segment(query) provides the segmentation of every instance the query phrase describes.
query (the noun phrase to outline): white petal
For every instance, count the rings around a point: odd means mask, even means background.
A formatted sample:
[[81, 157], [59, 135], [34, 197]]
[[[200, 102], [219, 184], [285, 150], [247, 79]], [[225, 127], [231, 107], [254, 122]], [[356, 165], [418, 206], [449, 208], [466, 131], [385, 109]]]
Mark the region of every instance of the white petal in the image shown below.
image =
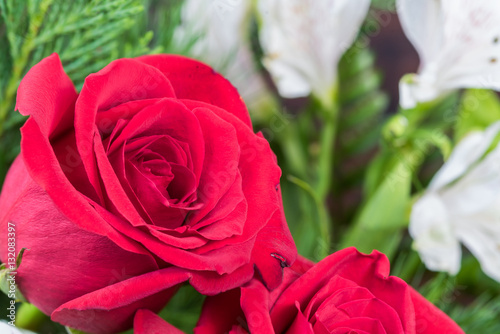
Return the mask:
[[397, 12], [402, 27], [407, 37], [412, 43], [419, 54], [422, 64], [427, 63], [437, 55], [442, 46], [442, 35], [438, 32], [443, 30], [443, 22], [440, 1], [432, 0], [397, 0]]
[[414, 247], [419, 253], [422, 260], [428, 269], [435, 271], [444, 271], [456, 276], [460, 268], [461, 251], [459, 243], [456, 237], [446, 208], [436, 194], [429, 193], [425, 195], [414, 204], [410, 217], [409, 231], [414, 241]]
[[488, 211], [483, 212], [479, 215], [470, 217], [467, 225], [462, 227], [457, 233], [463, 243], [472, 253], [478, 260], [483, 271], [492, 278], [500, 282], [500, 202], [498, 199], [492, 208]]
[[15, 327], [10, 325], [3, 320], [1, 321], [0, 322], [0, 333], [5, 334], [35, 334], [34, 332], [23, 329], [19, 329]]
[[176, 43], [181, 46], [189, 46], [190, 56], [194, 57], [207, 63], [225, 76], [235, 85], [249, 107], [256, 106], [269, 95], [266, 84], [255, 64], [249, 40], [245, 34], [248, 34], [248, 28], [246, 18], [251, 8], [251, 0], [186, 0], [182, 9], [182, 23], [176, 30], [174, 36]]
[[215, 63], [220, 66], [222, 62], [227, 61], [229, 56], [237, 51], [241, 43], [244, 18], [248, 12], [250, 3], [248, 0], [186, 0], [182, 9], [182, 25], [176, 29], [174, 37], [179, 44], [185, 43], [189, 44], [196, 41], [190, 49], [191, 55], [201, 58], [205, 61], [216, 67]]
[[273, 79], [276, 84], [281, 96], [288, 98], [297, 98], [306, 96], [311, 93], [312, 88], [306, 75], [304, 75], [287, 64], [282, 62], [279, 60], [272, 60], [269, 58], [264, 59], [264, 64], [273, 75]]
[[312, 92], [321, 98], [329, 94], [335, 83], [338, 61], [347, 48], [352, 44], [369, 9], [370, 0], [259, 0], [259, 10], [262, 20], [262, 24], [260, 32], [260, 41], [266, 57], [264, 63], [274, 79], [280, 93], [283, 97], [294, 97], [305, 96]]
[[458, 178], [462, 175], [485, 153], [500, 130], [500, 121], [492, 124], [483, 132], [475, 132], [471, 133], [460, 141], [458, 145], [454, 149], [449, 158], [442, 168], [437, 172], [428, 188], [430, 190], [436, 190], [445, 186]]
[[253, 58], [253, 54], [248, 45], [242, 45], [235, 56], [232, 62], [229, 62], [225, 68], [221, 69], [221, 73], [236, 87], [250, 110], [254, 109], [258, 109], [261, 104], [266, 102], [264, 101], [272, 95], [259, 69], [258, 70]]
[[500, 90], [500, 24], [500, 2], [488, 0], [398, 0], [398, 11], [402, 25], [406, 34], [417, 50], [421, 59], [421, 68], [410, 93], [408, 87], [401, 87], [407, 90], [401, 92], [401, 106], [412, 106], [417, 102], [424, 102], [432, 100], [448, 91], [460, 88], [487, 88]]
[[399, 85], [400, 103], [401, 107], [405, 109], [410, 109], [415, 107], [418, 102], [431, 101], [437, 98], [446, 91], [436, 85], [436, 81], [431, 72], [425, 72], [429, 75], [423, 74], [424, 75], [409, 74], [405, 75], [400, 81]]
[[454, 214], [461, 215], [465, 215], [480, 214], [500, 197], [500, 145], [488, 154], [486, 158], [473, 167], [468, 173], [449, 188], [442, 192], [443, 199], [448, 203], [448, 207], [453, 208]]

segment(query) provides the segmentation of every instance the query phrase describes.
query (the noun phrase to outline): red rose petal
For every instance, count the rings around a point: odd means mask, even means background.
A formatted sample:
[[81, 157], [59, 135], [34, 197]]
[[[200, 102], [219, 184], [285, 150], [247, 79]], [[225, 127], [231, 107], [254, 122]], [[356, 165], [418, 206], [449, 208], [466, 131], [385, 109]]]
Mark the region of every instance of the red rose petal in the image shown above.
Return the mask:
[[[247, 215], [247, 204], [246, 200], [243, 200], [236, 205], [236, 206], [227, 216], [219, 218], [220, 220], [213, 222], [209, 225], [205, 227], [203, 227], [196, 231], [200, 235], [210, 240], [221, 240], [235, 236], [242, 235]], [[204, 220], [207, 221], [208, 219]]]
[[59, 136], [57, 140], [52, 145], [53, 150], [56, 157], [64, 174], [77, 191], [90, 198], [97, 203], [101, 203], [101, 199], [96, 192], [94, 188], [90, 183], [88, 179], [80, 156], [77, 150], [75, 135], [74, 131], [68, 131]]
[[[60, 212], [46, 192], [31, 179], [24, 165], [22, 157], [18, 157], [12, 166], [5, 182], [0, 200], [0, 230], [6, 237], [8, 222], [15, 224], [16, 236], [16, 249], [27, 248], [23, 256], [21, 264], [17, 271], [16, 280], [25, 297], [45, 313], [49, 314], [61, 304], [95, 290], [128, 278], [158, 269], [155, 260], [149, 254], [141, 255], [126, 251], [107, 238], [81, 229]], [[0, 252], [3, 262], [7, 262], [7, 247], [1, 247]], [[45, 264], [50, 261], [50, 267]]]
[[98, 193], [100, 186], [99, 174], [93, 155], [94, 135], [99, 132], [96, 123], [96, 114], [100, 111], [105, 111], [126, 102], [156, 98], [175, 97], [173, 89], [167, 78], [158, 70], [132, 59], [119, 59], [112, 62], [99, 72], [89, 75], [86, 79], [75, 106], [75, 129], [77, 145], [90, 181]]
[[198, 61], [178, 55], [150, 55], [137, 58], [136, 59], [149, 65], [153, 66], [163, 72], [170, 81], [175, 90], [176, 98], [194, 100], [204, 102], [222, 108], [239, 118], [243, 123], [252, 128], [250, 117], [246, 107], [236, 88], [226, 79], [217, 73], [210, 67]]
[[101, 216], [107, 220], [109, 224], [132, 239], [142, 244], [149, 250], [164, 261], [178, 267], [195, 270], [201, 270], [214, 271], [220, 274], [231, 273], [250, 262], [251, 249], [254, 247], [255, 239], [251, 239], [234, 245], [224, 245], [214, 249], [204, 250], [203, 247], [200, 249], [190, 250], [180, 249], [164, 242], [157, 237], [150, 234], [148, 230], [140, 229], [119, 218], [102, 208], [96, 207]]
[[[389, 271], [389, 264], [386, 256], [378, 252], [374, 252], [370, 255], [363, 255], [353, 248], [348, 248], [332, 254], [321, 261], [299, 278], [281, 295], [279, 303], [272, 309], [271, 316], [275, 328], [279, 331], [283, 330], [287, 313], [293, 311], [295, 300], [304, 305], [325, 285], [332, 276], [338, 275], [365, 287], [379, 299], [391, 305], [398, 314], [403, 326], [404, 330], [410, 332], [414, 331], [415, 326], [413, 314], [414, 310], [406, 283], [395, 277], [387, 278]], [[304, 286], [309, 287], [304, 290]]]
[[[378, 299], [374, 298], [372, 299], [363, 299], [357, 300], [355, 299], [338, 306], [336, 308], [342, 311], [351, 318], [366, 317], [366, 318], [377, 319], [382, 325], [385, 330], [390, 333], [399, 334], [411, 333], [404, 330], [402, 323], [397, 312], [389, 305]], [[324, 310], [318, 310], [319, 313], [318, 318], [330, 331], [338, 326], [338, 322], [332, 315], [332, 313]]]
[[49, 138], [53, 138], [60, 134], [72, 126], [74, 114], [73, 107], [78, 95], [71, 80], [64, 71], [58, 55], [54, 53], [50, 56], [44, 59], [30, 69], [21, 82], [17, 93], [16, 108], [22, 115], [31, 115], [38, 125], [43, 136]]
[[225, 209], [219, 214], [224, 215], [224, 210], [234, 208], [241, 200], [241, 196], [236, 196], [227, 198], [223, 196], [234, 186], [239, 187], [235, 182], [238, 175], [238, 166], [240, 158], [240, 150], [238, 143], [236, 132], [232, 124], [218, 117], [209, 110], [200, 108], [192, 111], [197, 118], [200, 124], [204, 139], [205, 147], [205, 155], [204, 168], [200, 180], [198, 192], [199, 202], [204, 204], [197, 212], [193, 212], [188, 218], [186, 224], [195, 227], [207, 214], [211, 212], [222, 198], [226, 199], [224, 205]]
[[298, 255], [296, 259], [291, 266], [290, 269], [297, 273], [301, 275], [311, 268], [315, 265], [315, 263], [308, 259], [300, 255]]
[[244, 314], [239, 306], [240, 300], [240, 289], [234, 289], [227, 292], [212, 296], [206, 297], [199, 319], [195, 328], [194, 329], [194, 334], [208, 334], [225, 333], [231, 330], [234, 324], [240, 323], [244, 324], [245, 322]]
[[[208, 109], [217, 116], [230, 123], [235, 127], [241, 152], [239, 167], [243, 182], [243, 191], [248, 204], [247, 220], [244, 227], [243, 235], [207, 244], [202, 250], [214, 249], [223, 245], [236, 244], [253, 236], [260, 231], [269, 223], [270, 217], [274, 219], [267, 231], [260, 236], [261, 240], [270, 240], [268, 236], [280, 238], [270, 245], [266, 245], [262, 250], [255, 246], [252, 257], [257, 265], [261, 267], [261, 274], [264, 273], [265, 279], [270, 286], [276, 286], [282, 276], [282, 262], [272, 255], [275, 251], [278, 256], [284, 256], [288, 265], [294, 261], [296, 254], [296, 249], [287, 226], [282, 216], [273, 216], [273, 211], [281, 207], [281, 198], [273, 185], [278, 185], [281, 172], [275, 162], [275, 158], [266, 140], [256, 135], [238, 119], [224, 110], [197, 101], [183, 100], [182, 102], [189, 108], [195, 110]], [[272, 203], [275, 203], [274, 209]]]
[[269, 315], [272, 304], [268, 289], [258, 280], [254, 279], [241, 288], [241, 301], [240, 299], [241, 306], [246, 318], [247, 324], [251, 333], [274, 333], [272, 324]]
[[336, 328], [327, 333], [338, 334], [352, 333], [363, 334], [388, 334], [393, 332], [387, 332], [384, 328], [382, 324], [376, 319], [365, 317], [350, 319], [341, 322], [336, 324]]
[[201, 128], [198, 120], [189, 109], [177, 101], [172, 99], [161, 99], [154, 104], [147, 107], [139, 112], [125, 124], [119, 133], [114, 138], [110, 138], [110, 146], [107, 151], [111, 154], [112, 151], [126, 144], [126, 142], [134, 138], [149, 137], [163, 135], [167, 135], [178, 141], [185, 143], [189, 148], [189, 152], [193, 166], [193, 171], [199, 180], [204, 165], [205, 151], [205, 143]]
[[52, 321], [70, 325], [77, 329], [98, 334], [107, 334], [117, 332], [130, 327], [134, 313], [138, 309], [145, 308], [157, 311], [168, 301], [178, 285], [188, 280], [193, 287], [203, 294], [211, 295], [232, 289], [243, 284], [251, 277], [254, 269], [250, 266], [243, 266], [230, 275], [218, 275], [213, 272], [201, 272], [187, 271], [173, 267], [155, 271], [114, 284], [72, 300], [62, 305], [51, 314]]
[[416, 291], [410, 287], [410, 294], [415, 308], [416, 326], [416, 334], [439, 334], [443, 333], [450, 334], [464, 334], [464, 331], [449, 317], [446, 314], [431, 303]]
[[136, 312], [134, 319], [134, 333], [137, 334], [183, 334], [185, 333], [170, 324], [151, 311], [146, 309], [141, 309]]
[[297, 313], [293, 322], [290, 327], [287, 331], [287, 334], [315, 334], [311, 325], [300, 309], [300, 305], [298, 302], [296, 303]]
[[252, 259], [256, 265], [267, 287], [272, 290], [278, 287], [283, 278], [283, 268], [290, 265], [295, 259], [297, 252], [293, 239], [286, 223], [284, 213], [282, 207], [273, 214], [271, 219], [268, 223], [259, 233], [252, 254]]
[[136, 242], [126, 237], [119, 233], [112, 227], [100, 216], [96, 212], [95, 208], [101, 206], [97, 203], [91, 204], [92, 200], [81, 195], [70, 183], [64, 174], [52, 148], [47, 138], [43, 136], [40, 129], [34, 119], [28, 119], [21, 131], [22, 136], [21, 145], [21, 155], [28, 171], [31, 177], [47, 192], [58, 208], [70, 221], [82, 229], [99, 235], [106, 236], [122, 248], [128, 251], [140, 254], [148, 255], [151, 254]]
[[334, 304], [339, 305], [347, 301], [353, 300], [353, 298], [358, 299], [362, 296], [364, 300], [374, 298], [373, 294], [368, 289], [361, 287], [352, 281], [346, 279], [336, 275], [331, 278], [325, 286], [320, 289], [308, 303], [305, 312], [306, 316], [310, 318], [314, 318], [318, 309], [323, 303], [327, 302], [331, 299], [335, 299]]
[[152, 99], [136, 100], [122, 103], [108, 110], [100, 111], [96, 114], [96, 118], [95, 123], [104, 140], [114, 131], [118, 121], [131, 119], [132, 117], [145, 108], [151, 105], [156, 103], [159, 99], [154, 98]]

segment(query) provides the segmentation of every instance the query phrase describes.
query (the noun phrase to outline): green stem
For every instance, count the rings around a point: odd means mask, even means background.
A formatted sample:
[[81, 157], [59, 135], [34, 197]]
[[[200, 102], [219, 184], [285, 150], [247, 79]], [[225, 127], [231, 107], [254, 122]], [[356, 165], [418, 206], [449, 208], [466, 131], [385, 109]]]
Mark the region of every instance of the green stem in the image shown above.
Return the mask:
[[299, 132], [295, 123], [289, 123], [284, 131], [284, 135], [279, 138], [282, 138], [281, 142], [283, 149], [283, 151], [287, 161], [287, 166], [289, 166], [291, 172], [296, 175], [303, 179], [307, 178], [307, 159], [300, 140]]
[[[320, 198], [326, 199], [328, 192], [332, 185], [332, 179], [334, 160], [334, 150], [337, 128], [337, 115], [333, 115], [324, 121], [326, 122], [322, 130], [320, 141], [320, 152], [318, 166], [318, 178], [316, 188], [316, 192]], [[336, 114], [336, 110], [334, 110], [335, 114]]]
[[326, 204], [327, 198], [330, 191], [333, 187], [333, 176], [335, 160], [335, 146], [337, 133], [339, 109], [337, 95], [337, 90], [333, 89], [329, 99], [323, 99], [321, 103], [324, 125], [320, 137], [320, 150], [318, 164], [318, 176], [315, 189], [316, 199], [319, 203], [318, 204], [319, 221], [321, 230], [322, 240], [324, 244], [324, 248], [327, 256], [331, 250], [332, 227], [332, 218]]
[[331, 244], [331, 220], [329, 212], [325, 204], [325, 202], [317, 198], [316, 199], [316, 205], [318, 209], [319, 223], [321, 239], [321, 242], [318, 249], [318, 255], [320, 260], [324, 258], [330, 254]]
[[318, 215], [319, 225], [320, 242], [317, 249], [318, 257], [319, 261], [329, 255], [331, 241], [330, 230], [330, 219], [329, 214], [324, 202], [318, 195], [314, 189], [306, 182], [296, 177], [289, 175], [288, 177], [289, 181], [295, 184], [301, 188], [307, 193], [311, 196], [314, 201]]

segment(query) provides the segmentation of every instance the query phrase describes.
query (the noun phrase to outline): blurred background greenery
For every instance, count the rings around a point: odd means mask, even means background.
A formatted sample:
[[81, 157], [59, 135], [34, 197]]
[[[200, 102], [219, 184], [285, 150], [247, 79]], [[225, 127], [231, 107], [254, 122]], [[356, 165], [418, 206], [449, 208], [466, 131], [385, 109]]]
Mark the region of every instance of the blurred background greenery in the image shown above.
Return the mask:
[[[345, 53], [339, 65], [337, 104], [330, 110], [314, 99], [298, 99], [288, 100], [280, 98], [266, 73], [267, 97], [258, 103], [247, 101], [256, 131], [262, 131], [271, 144], [283, 171], [282, 188], [286, 216], [300, 253], [315, 261], [340, 248], [354, 245], [364, 253], [377, 249], [385, 253], [391, 261], [393, 274], [400, 276], [453, 317], [467, 333], [500, 333], [500, 285], [484, 275], [475, 259], [466, 253], [461, 272], [457, 277], [428, 272], [413, 249], [407, 231], [410, 209], [416, 195], [424, 189], [457, 140], [471, 128], [484, 128], [489, 124], [487, 115], [481, 114], [481, 105], [488, 104], [488, 110], [495, 110], [495, 117], [500, 118], [500, 104], [495, 94], [471, 90], [454, 94], [425, 106], [417, 114], [399, 110], [397, 84], [403, 74], [415, 71], [418, 61], [416, 54], [404, 37], [395, 14], [394, 0], [372, 0], [372, 8], [355, 44]], [[20, 136], [19, 129], [25, 120], [15, 109], [16, 90], [21, 79], [31, 67], [53, 52], [59, 54], [67, 73], [79, 90], [88, 74], [98, 71], [114, 59], [154, 53], [175, 53], [194, 56], [189, 50], [199, 35], [180, 43], [174, 37], [174, 31], [181, 21], [182, 0], [73, 0], [0, 0], [0, 184], [19, 151]], [[196, 322], [203, 298], [187, 285], [178, 293], [161, 314], [173, 324], [189, 333]], [[62, 326], [55, 324], [28, 304], [19, 304], [18, 326], [44, 333], [66, 333]], [[256, 67], [264, 71], [260, 59], [257, 19], [249, 18], [248, 39], [252, 47]], [[478, 103], [472, 112], [475, 116], [464, 122], [462, 115], [471, 115], [470, 105], [462, 101], [477, 97]], [[410, 124], [401, 125], [397, 115], [405, 115]], [[6, 296], [1, 296], [1, 309], [9, 302]], [[224, 66], [218, 69], [224, 74]]]

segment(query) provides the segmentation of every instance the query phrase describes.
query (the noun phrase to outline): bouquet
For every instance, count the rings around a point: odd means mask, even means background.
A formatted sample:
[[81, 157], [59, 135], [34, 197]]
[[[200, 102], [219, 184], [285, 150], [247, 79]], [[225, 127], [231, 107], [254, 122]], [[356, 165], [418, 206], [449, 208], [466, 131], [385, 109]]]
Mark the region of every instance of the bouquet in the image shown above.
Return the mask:
[[[26, 1], [0, 0], [0, 173], [3, 185], [0, 197], [0, 303], [5, 314], [0, 322], [0, 333], [136, 333], [141, 334], [174, 333], [336, 333], [500, 333], [500, 97], [500, 3], [483, 0], [209, 0], [128, 0]], [[396, 56], [384, 66], [384, 52], [390, 47], [379, 41], [394, 29], [398, 37], [390, 45]]]

